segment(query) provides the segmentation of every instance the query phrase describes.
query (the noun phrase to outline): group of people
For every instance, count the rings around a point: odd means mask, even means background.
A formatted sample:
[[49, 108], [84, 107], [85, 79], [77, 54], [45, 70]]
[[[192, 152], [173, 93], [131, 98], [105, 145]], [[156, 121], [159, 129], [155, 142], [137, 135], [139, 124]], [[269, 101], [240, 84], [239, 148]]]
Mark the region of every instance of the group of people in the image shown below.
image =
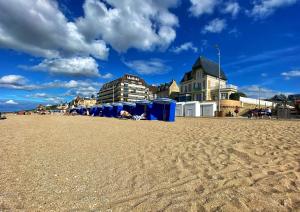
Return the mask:
[[248, 118], [250, 118], [250, 119], [254, 117], [255, 118], [257, 119], [258, 118], [268, 117], [270, 120], [272, 117], [272, 111], [270, 107], [264, 108], [257, 108], [257, 106], [254, 110], [250, 110], [248, 114]]
[[141, 120], [145, 120], [146, 118], [146, 113], [144, 113], [140, 115], [132, 115], [128, 112], [124, 110], [123, 110], [121, 111], [120, 112], [120, 118], [126, 119]]

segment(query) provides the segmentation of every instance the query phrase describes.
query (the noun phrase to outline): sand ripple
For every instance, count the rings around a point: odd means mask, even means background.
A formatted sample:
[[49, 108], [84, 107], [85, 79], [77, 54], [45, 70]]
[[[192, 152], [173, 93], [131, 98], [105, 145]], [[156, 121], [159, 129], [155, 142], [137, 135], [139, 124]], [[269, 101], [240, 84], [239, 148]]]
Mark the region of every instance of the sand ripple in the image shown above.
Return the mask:
[[237, 119], [178, 119], [176, 123], [142, 121], [138, 122], [103, 118], [46, 116], [12, 116], [0, 123], [0, 210], [43, 210], [72, 210], [79, 211], [83, 210], [144, 211], [291, 211], [300, 210], [300, 121], [243, 120]]

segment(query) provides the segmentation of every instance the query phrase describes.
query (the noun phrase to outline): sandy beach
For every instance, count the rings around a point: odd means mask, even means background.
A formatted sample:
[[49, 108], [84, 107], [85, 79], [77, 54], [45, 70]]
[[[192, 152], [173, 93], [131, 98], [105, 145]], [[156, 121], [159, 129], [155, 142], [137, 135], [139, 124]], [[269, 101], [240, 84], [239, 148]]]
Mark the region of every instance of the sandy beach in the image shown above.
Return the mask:
[[190, 119], [180, 118], [174, 123], [169, 123], [154, 121], [130, 121], [105, 118], [54, 116], [9, 116], [7, 120], [0, 121], [0, 210], [49, 211], [84, 211], [88, 210], [101, 211], [163, 211], [279, 211], [300, 210], [300, 121], [292, 121], [228, 119]]

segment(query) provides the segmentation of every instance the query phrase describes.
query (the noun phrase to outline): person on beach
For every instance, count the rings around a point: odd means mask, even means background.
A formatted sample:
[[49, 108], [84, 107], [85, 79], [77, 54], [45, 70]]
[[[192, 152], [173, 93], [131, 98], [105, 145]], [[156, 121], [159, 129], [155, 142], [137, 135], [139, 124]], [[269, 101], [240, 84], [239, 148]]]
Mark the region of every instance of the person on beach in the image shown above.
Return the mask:
[[236, 106], [235, 111], [234, 111], [236, 115], [237, 118], [239, 112], [239, 108], [240, 107]]
[[123, 110], [121, 111], [120, 112], [120, 117], [123, 118], [128, 119], [132, 118], [132, 115], [128, 112], [124, 110]]
[[266, 111], [268, 118], [271, 119], [272, 117], [272, 111], [270, 107], [268, 107]]
[[257, 119], [259, 115], [259, 111], [257, 107], [255, 107], [254, 111], [253, 109], [253, 114], [256, 119]]

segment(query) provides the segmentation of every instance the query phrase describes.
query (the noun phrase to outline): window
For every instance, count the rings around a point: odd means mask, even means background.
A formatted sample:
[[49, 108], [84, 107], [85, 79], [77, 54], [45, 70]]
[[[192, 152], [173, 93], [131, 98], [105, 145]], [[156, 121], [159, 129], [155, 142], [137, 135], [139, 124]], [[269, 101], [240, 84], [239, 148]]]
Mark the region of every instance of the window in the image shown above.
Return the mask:
[[226, 93], [221, 93], [221, 99], [228, 99], [228, 94]]
[[202, 101], [202, 95], [201, 94], [197, 94], [196, 97], [196, 101]]
[[200, 90], [201, 88], [201, 83], [198, 82], [198, 86], [197, 86]]
[[185, 93], [187, 93], [187, 86], [185, 86]]
[[188, 87], [188, 92], [191, 92], [192, 88], [192, 84], [189, 84]]
[[196, 86], [196, 83], [193, 83], [193, 87], [195, 90]]

